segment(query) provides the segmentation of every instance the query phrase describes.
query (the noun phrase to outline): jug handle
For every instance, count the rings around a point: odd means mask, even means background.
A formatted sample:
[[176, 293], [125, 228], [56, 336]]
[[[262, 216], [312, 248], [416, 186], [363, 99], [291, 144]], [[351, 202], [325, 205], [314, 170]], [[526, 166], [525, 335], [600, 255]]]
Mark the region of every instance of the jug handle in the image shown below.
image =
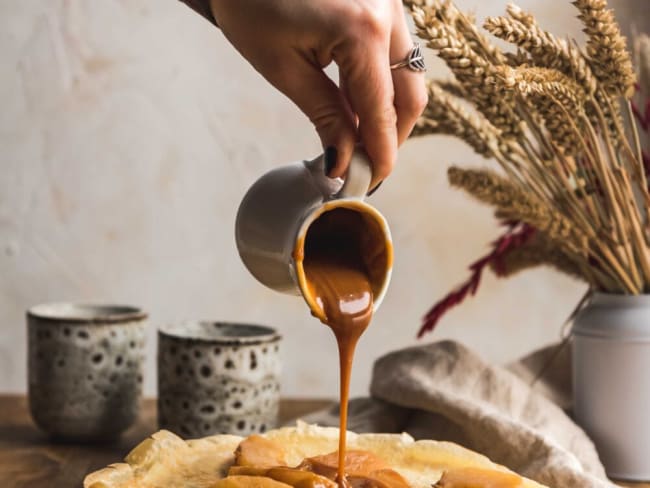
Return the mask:
[[367, 155], [363, 149], [357, 147], [352, 154], [345, 179], [341, 188], [334, 198], [359, 198], [363, 199], [367, 194], [372, 178], [372, 165]]

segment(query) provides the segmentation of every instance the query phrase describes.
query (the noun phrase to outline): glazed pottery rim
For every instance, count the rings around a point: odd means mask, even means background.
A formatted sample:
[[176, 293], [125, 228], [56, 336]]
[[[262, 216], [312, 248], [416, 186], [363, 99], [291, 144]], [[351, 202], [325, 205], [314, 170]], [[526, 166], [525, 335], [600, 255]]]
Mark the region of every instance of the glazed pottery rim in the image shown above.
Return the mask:
[[95, 325], [108, 324], [114, 324], [141, 321], [148, 318], [148, 314], [138, 307], [127, 305], [115, 304], [82, 303], [72, 302], [53, 302], [39, 304], [32, 307], [27, 310], [27, 318], [56, 323], [97, 324]]
[[[169, 339], [225, 346], [232, 345], [253, 345], [273, 343], [278, 341], [283, 337], [273, 327], [245, 322], [227, 321], [203, 320], [188, 320], [173, 325], [161, 326], [158, 330], [159, 337], [164, 337]], [[229, 327], [233, 329], [241, 328], [245, 328], [252, 332], [252, 334], [230, 335], [224, 334], [210, 333], [209, 329], [216, 330]]]
[[[327, 201], [315, 209], [310, 210], [307, 216], [300, 225], [297, 235], [296, 243], [293, 250], [292, 256], [304, 256], [305, 240], [310, 227], [319, 217], [331, 211], [341, 208], [349, 209], [362, 214], [369, 214], [380, 226], [384, 235], [384, 247], [387, 254], [387, 261], [386, 272], [378, 291], [374, 296], [373, 303], [373, 311], [376, 312], [383, 301], [391, 281], [393, 268], [394, 254], [392, 235], [385, 217], [373, 206], [358, 198], [351, 197], [349, 198], [339, 198]], [[295, 279], [302, 296], [313, 315], [321, 320], [324, 320], [324, 312], [321, 306], [317, 303], [309, 289], [304, 270], [303, 259], [294, 259], [292, 261], [295, 271]]]
[[644, 293], [636, 295], [632, 295], [595, 291], [591, 298], [592, 303], [599, 305], [623, 305], [627, 306], [632, 305], [646, 305], [650, 304], [650, 294]]

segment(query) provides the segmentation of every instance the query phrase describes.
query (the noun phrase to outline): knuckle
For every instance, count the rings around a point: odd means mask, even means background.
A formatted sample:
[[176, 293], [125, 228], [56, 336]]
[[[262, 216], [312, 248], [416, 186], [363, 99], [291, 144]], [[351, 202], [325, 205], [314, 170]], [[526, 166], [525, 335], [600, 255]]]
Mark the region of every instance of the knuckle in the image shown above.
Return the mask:
[[341, 146], [346, 146], [353, 147], [357, 137], [356, 125], [352, 121], [344, 112], [334, 105], [325, 105], [314, 110], [307, 114], [311, 122], [322, 140], [332, 140], [332, 138], [338, 140]]
[[330, 105], [322, 105], [314, 108], [308, 115], [312, 123], [318, 132], [326, 132], [335, 129], [340, 123], [341, 116], [339, 111], [334, 107]]
[[426, 107], [428, 102], [428, 96], [426, 91], [422, 90], [414, 93], [411, 97], [407, 98], [404, 109], [410, 117], [416, 118], [420, 116]]
[[386, 105], [386, 106], [376, 111], [369, 122], [375, 127], [381, 130], [391, 129], [395, 129], [397, 122], [397, 115], [395, 110], [392, 105]]
[[356, 35], [366, 38], [383, 38], [388, 36], [390, 23], [381, 13], [378, 9], [363, 7], [361, 8], [357, 8], [351, 17], [350, 27]]
[[400, 90], [396, 91], [396, 96], [395, 103], [398, 114], [399, 126], [411, 126], [418, 119], [425, 109], [428, 103], [428, 96], [426, 90], [422, 89], [415, 89], [411, 88], [407, 90]]

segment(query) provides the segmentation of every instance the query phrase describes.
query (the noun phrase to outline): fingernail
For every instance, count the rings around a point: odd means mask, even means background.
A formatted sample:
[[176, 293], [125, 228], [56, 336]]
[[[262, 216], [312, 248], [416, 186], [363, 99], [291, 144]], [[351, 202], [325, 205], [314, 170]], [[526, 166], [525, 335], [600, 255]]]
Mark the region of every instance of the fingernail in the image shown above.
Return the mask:
[[326, 175], [329, 176], [332, 171], [335, 167], [337, 162], [337, 157], [338, 155], [336, 147], [332, 146], [328, 146], [325, 150], [324, 155], [324, 170]]
[[368, 197], [374, 194], [379, 188], [382, 185], [383, 181], [382, 179], [372, 190], [370, 190], [367, 194]]

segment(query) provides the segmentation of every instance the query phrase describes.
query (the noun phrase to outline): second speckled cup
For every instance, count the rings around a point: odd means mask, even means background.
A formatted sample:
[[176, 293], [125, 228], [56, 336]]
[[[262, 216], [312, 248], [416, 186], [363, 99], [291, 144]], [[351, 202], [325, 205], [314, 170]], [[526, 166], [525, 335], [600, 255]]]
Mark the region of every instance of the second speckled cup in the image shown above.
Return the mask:
[[160, 427], [187, 438], [223, 433], [242, 435], [264, 432], [276, 426], [279, 403], [280, 381], [279, 334], [271, 328], [257, 325], [200, 321], [188, 322], [159, 330], [158, 355], [158, 422]]

